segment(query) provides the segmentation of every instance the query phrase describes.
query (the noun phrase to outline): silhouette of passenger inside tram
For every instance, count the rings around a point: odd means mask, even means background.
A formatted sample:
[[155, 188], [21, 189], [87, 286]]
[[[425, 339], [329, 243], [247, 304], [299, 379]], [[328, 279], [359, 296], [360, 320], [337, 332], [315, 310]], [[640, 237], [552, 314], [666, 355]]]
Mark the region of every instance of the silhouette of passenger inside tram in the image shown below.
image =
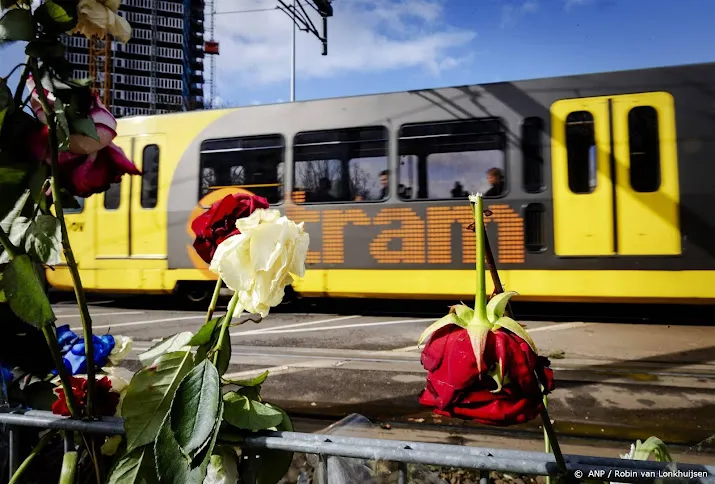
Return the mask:
[[500, 195], [503, 191], [504, 187], [504, 179], [503, 174], [501, 169], [494, 167], [487, 171], [487, 181], [490, 183], [491, 187], [485, 194], [485, 197], [496, 197]]
[[387, 198], [389, 194], [389, 170], [382, 170], [379, 175], [379, 180], [382, 187], [380, 192], [379, 199]]
[[330, 178], [324, 177], [319, 180], [319, 183], [316, 191], [314, 192], [312, 197], [314, 202], [326, 202], [335, 201], [335, 197], [330, 194], [331, 187], [331, 183]]
[[463, 186], [459, 181], [455, 181], [455, 183], [453, 189], [451, 190], [451, 194], [453, 198], [460, 198], [468, 196]]

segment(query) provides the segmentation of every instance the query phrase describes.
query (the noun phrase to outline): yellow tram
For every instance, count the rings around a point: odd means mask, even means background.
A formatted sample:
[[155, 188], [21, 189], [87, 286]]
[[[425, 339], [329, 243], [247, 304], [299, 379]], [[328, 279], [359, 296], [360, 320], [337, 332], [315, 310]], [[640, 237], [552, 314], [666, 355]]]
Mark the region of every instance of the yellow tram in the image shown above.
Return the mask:
[[[494, 213], [486, 223], [505, 287], [519, 292], [522, 300], [710, 303], [715, 299], [715, 137], [714, 63], [391, 93], [250, 107], [119, 119], [117, 143], [145, 174], [141, 177], [126, 176], [106, 193], [83, 200], [80, 208], [67, 214], [70, 236], [85, 287], [90, 292], [131, 293], [183, 293], [198, 301], [209, 296], [216, 278], [193, 250], [190, 222], [213, 201], [239, 189], [261, 195], [295, 221], [304, 221], [311, 238], [306, 277], [293, 288], [304, 297], [433, 298], [456, 299], [473, 295], [474, 240], [466, 227], [471, 220], [467, 194], [476, 190], [486, 194], [485, 206]], [[48, 284], [57, 289], [70, 289], [71, 279], [65, 266], [46, 273]]]

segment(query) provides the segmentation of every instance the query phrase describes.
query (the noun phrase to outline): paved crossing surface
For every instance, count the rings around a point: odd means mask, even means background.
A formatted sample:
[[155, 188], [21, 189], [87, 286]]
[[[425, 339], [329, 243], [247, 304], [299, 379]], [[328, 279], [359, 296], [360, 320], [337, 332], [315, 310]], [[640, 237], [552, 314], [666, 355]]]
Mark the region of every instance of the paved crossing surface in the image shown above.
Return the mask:
[[[693, 445], [710, 436], [715, 428], [715, 326], [652, 325], [623, 323], [523, 321], [542, 354], [551, 358], [557, 389], [550, 398], [550, 410], [557, 431], [576, 435], [634, 440], [656, 435], [667, 441]], [[436, 317], [417, 317], [288, 312], [287, 307], [279, 308], [258, 324], [249, 322], [231, 329], [232, 357], [227, 377], [244, 378], [269, 370], [270, 375], [262, 390], [265, 397], [296, 414], [339, 418], [352, 412], [393, 421], [434, 423], [440, 425], [462, 425], [462, 421], [435, 418], [417, 403], [417, 396], [423, 387], [426, 373], [420, 363], [420, 351], [415, 345], [420, 334]], [[131, 298], [92, 298], [90, 311], [96, 333], [109, 332], [133, 337], [135, 349], [125, 363], [132, 371], [138, 368], [137, 356], [162, 338], [181, 331], [196, 331], [204, 322], [205, 312], [173, 310], [171, 303], [158, 299], [140, 303]], [[62, 300], [54, 304], [58, 324], [69, 324], [72, 329], [81, 330], [79, 313], [73, 300]], [[536, 431], [537, 421], [522, 427]], [[218, 308], [217, 315], [225, 309], [225, 303]]]

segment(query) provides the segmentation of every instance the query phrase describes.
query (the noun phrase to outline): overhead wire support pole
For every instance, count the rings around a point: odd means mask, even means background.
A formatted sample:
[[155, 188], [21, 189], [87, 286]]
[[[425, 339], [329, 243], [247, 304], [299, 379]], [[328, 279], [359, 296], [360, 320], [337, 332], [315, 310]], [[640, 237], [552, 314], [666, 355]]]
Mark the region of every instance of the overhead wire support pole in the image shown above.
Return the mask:
[[[295, 93], [296, 71], [296, 23], [297, 22], [293, 21], [291, 30], [292, 34], [291, 53], [291, 71], [290, 98], [290, 102], [295, 102]], [[293, 9], [295, 12], [296, 4], [296, 0], [293, 0]]]
[[[323, 44], [323, 50], [322, 55], [327, 55], [327, 17], [333, 16], [333, 10], [329, 0], [312, 0], [315, 5], [306, 1], [295, 1], [293, 6], [287, 5], [284, 0], [277, 0], [280, 5], [276, 7], [288, 15], [299, 28], [302, 31], [311, 33], [317, 37]], [[312, 8], [323, 18], [323, 34], [320, 33], [308, 15], [302, 3], [306, 3]], [[296, 7], [296, 3], [300, 10]]]

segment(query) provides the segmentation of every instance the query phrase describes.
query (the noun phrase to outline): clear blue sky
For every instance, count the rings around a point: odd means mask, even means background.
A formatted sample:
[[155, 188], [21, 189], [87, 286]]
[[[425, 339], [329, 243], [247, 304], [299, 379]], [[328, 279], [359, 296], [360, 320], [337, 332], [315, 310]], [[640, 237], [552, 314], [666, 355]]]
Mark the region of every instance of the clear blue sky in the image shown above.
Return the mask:
[[[329, 20], [329, 56], [320, 56], [321, 46], [311, 34], [297, 32], [297, 73], [296, 94], [298, 100], [463, 84], [711, 61], [715, 60], [715, 1], [705, 0], [334, 0], [335, 16]], [[289, 95], [290, 57], [290, 21], [284, 13], [265, 11], [217, 15], [216, 40], [221, 43], [221, 55], [217, 58], [218, 98], [230, 106], [288, 101]], [[276, 0], [217, 0], [217, 11], [222, 12], [275, 7]], [[22, 61], [24, 45], [0, 48], [0, 65], [6, 73], [14, 63]]]

